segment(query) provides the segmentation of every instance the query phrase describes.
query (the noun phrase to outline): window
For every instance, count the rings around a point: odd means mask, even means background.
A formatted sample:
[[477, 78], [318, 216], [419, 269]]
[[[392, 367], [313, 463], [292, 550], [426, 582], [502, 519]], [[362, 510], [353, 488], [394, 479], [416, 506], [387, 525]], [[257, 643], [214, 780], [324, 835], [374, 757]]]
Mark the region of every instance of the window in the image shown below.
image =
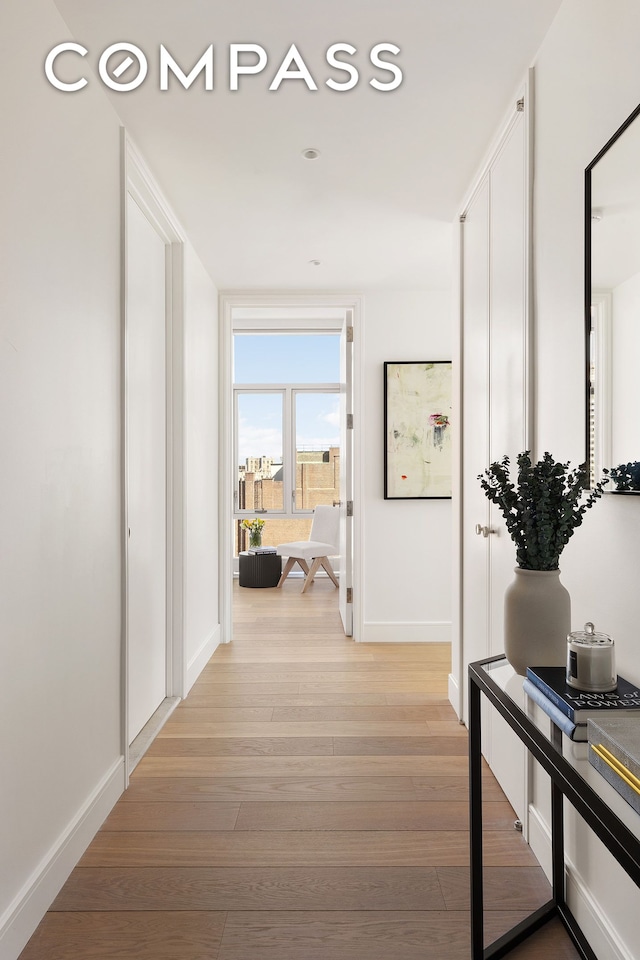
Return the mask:
[[271, 510], [282, 512], [284, 508], [283, 465], [284, 391], [248, 391], [236, 390], [235, 394], [237, 451], [236, 502], [237, 511], [260, 512]]
[[[312, 512], [317, 504], [331, 504], [339, 499], [340, 475], [340, 421], [339, 336], [335, 334], [290, 335], [274, 334], [239, 334], [234, 337], [234, 435], [235, 439], [234, 520], [236, 553], [246, 548], [246, 535], [241, 525], [242, 518], [260, 516], [266, 521], [263, 530], [263, 545], [308, 539]], [[322, 382], [312, 378], [325, 376]]]
[[339, 395], [334, 391], [316, 392], [297, 390], [292, 391], [295, 419], [295, 485], [293, 501], [294, 511], [311, 511], [319, 504], [331, 504], [339, 499], [340, 479], [340, 416]]
[[235, 333], [233, 344], [233, 378], [236, 385], [247, 384], [320, 383], [337, 382], [340, 378], [340, 336], [334, 333], [323, 334], [269, 333], [262, 334], [250, 332], [246, 333]]

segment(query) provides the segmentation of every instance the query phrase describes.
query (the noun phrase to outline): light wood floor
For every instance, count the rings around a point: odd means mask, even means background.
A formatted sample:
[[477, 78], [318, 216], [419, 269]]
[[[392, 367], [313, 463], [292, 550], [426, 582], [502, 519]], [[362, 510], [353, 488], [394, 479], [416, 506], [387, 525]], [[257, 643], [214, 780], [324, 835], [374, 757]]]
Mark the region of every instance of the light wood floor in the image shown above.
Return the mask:
[[[333, 584], [319, 580], [303, 597], [300, 581], [288, 581], [282, 590], [235, 588], [235, 641], [217, 651], [185, 702], [178, 707], [132, 776], [131, 784], [78, 865], [24, 951], [21, 960], [355, 960], [466, 960], [469, 956], [468, 880], [467, 737], [446, 699], [449, 652], [445, 645], [356, 644], [342, 635]], [[549, 897], [549, 886], [521, 836], [513, 830], [514, 814], [488, 770], [485, 777], [486, 927], [491, 940]], [[573, 960], [577, 954], [555, 921], [510, 955], [516, 960]]]

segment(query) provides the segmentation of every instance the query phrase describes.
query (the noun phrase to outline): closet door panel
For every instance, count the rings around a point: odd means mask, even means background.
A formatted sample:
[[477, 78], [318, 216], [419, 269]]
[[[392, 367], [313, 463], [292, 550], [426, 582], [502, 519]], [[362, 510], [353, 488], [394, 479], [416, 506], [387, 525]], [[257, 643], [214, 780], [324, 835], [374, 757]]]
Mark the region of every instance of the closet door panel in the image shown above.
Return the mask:
[[[526, 201], [524, 121], [520, 113], [491, 170], [491, 294], [490, 337], [490, 424], [489, 457], [490, 462], [509, 456], [513, 469], [518, 454], [525, 449], [526, 437], [525, 377], [526, 349], [527, 283], [526, 264]], [[515, 546], [508, 533], [500, 511], [492, 504], [491, 512], [491, 578], [490, 617], [491, 629], [490, 654], [503, 653], [504, 591], [512, 580], [515, 563]]]
[[[499, 511], [486, 498], [477, 479], [490, 463], [508, 454], [513, 464], [526, 445], [527, 432], [528, 292], [528, 218], [529, 188], [527, 119], [524, 112], [515, 112], [463, 216], [461, 257], [463, 424], [462, 463], [462, 606], [463, 664], [504, 652], [504, 593], [514, 575], [515, 549]], [[483, 711], [483, 753], [520, 819], [526, 819], [527, 767], [525, 750], [496, 712], [486, 705]], [[510, 680], [511, 692], [518, 700], [523, 698], [521, 677]]]
[[[524, 114], [518, 114], [491, 169], [491, 245], [490, 376], [489, 404], [490, 408], [489, 462], [508, 454], [513, 467], [526, 442], [525, 364], [527, 356], [527, 283], [526, 205], [527, 199], [525, 125]], [[504, 593], [514, 576], [515, 547], [498, 508], [491, 504], [490, 519], [491, 534], [489, 582], [490, 656], [504, 651]], [[490, 724], [490, 765], [519, 818], [524, 821], [526, 804], [526, 752], [522, 744], [498, 714], [493, 712]], [[524, 701], [521, 677], [514, 677], [509, 683], [509, 691], [519, 703]]]
[[[489, 656], [489, 538], [476, 534], [476, 524], [485, 527], [489, 525], [489, 504], [476, 477], [486, 468], [489, 432], [489, 204], [490, 200], [489, 183], [487, 178], [479, 187], [465, 214], [463, 238], [463, 318], [462, 356], [464, 389], [463, 394], [463, 418], [462, 493], [463, 497], [462, 542], [463, 559], [462, 576], [464, 658], [466, 663]], [[464, 677], [465, 715], [467, 683]]]

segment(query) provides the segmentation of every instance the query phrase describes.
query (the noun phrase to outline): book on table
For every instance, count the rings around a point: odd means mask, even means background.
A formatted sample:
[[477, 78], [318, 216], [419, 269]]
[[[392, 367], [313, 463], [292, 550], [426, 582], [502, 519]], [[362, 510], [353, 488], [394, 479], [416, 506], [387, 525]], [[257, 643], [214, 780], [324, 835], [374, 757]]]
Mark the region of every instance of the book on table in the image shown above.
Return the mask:
[[559, 710], [557, 706], [543, 693], [541, 689], [533, 684], [530, 679], [525, 678], [523, 682], [523, 689], [529, 698], [539, 706], [562, 731], [566, 736], [575, 741], [587, 741], [587, 723], [576, 723]]
[[561, 713], [574, 723], [586, 724], [588, 719], [602, 716], [608, 714], [640, 710], [640, 687], [618, 675], [616, 689], [610, 692], [602, 693], [579, 690], [567, 684], [565, 668], [560, 666], [527, 667], [527, 679], [545, 695]]
[[272, 555], [277, 553], [277, 549], [274, 547], [257, 547], [253, 548], [249, 548], [247, 551], [249, 555]]

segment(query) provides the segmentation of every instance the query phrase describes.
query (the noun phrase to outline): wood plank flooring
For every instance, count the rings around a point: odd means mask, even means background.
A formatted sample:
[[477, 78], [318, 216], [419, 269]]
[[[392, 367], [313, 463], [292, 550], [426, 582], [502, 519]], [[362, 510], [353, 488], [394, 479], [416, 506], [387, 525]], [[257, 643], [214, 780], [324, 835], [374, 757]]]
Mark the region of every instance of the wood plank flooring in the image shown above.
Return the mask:
[[[356, 644], [342, 635], [334, 586], [320, 579], [302, 596], [299, 581], [288, 581], [281, 590], [235, 588], [235, 640], [215, 653], [186, 701], [180, 704], [134, 772], [130, 786], [79, 863], [21, 956], [21, 960], [386, 960], [466, 960], [469, 956], [467, 737], [446, 699], [449, 651], [446, 645]], [[486, 939], [492, 940], [549, 897], [549, 885], [521, 836], [513, 830], [514, 814], [489, 771], [485, 770]], [[578, 956], [561, 927], [554, 921], [510, 955], [516, 960], [573, 960]]]

